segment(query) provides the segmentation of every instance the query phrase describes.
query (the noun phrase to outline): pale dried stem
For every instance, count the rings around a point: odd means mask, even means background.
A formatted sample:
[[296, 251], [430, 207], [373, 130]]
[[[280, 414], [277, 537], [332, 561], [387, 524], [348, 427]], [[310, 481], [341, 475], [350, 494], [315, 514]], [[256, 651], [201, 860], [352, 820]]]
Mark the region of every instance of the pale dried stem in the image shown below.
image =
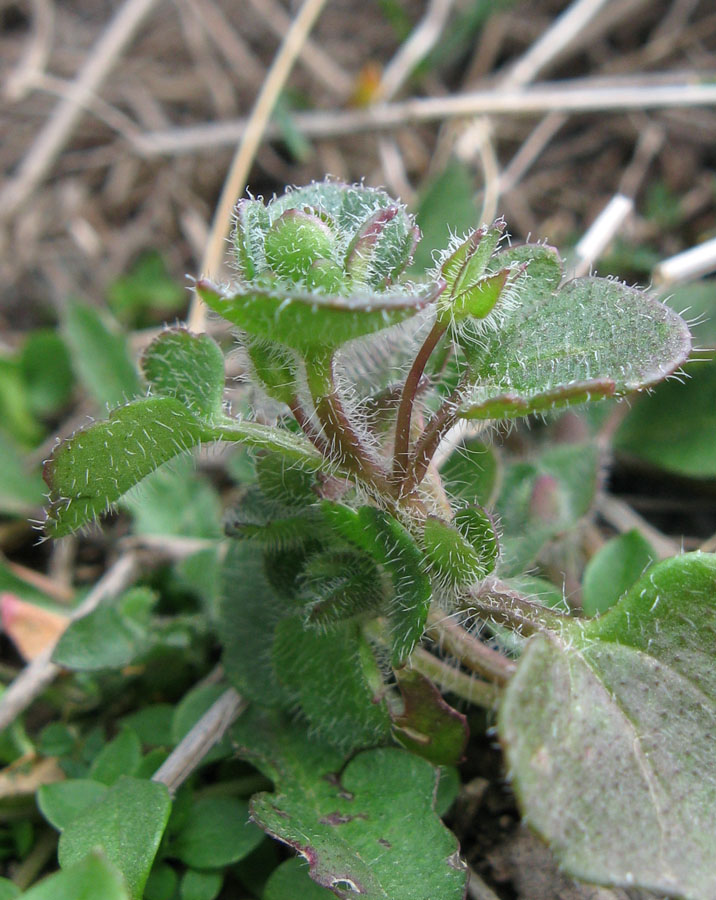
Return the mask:
[[228, 729], [246, 707], [246, 703], [233, 688], [228, 688], [213, 704], [181, 741], [152, 777], [153, 781], [165, 784], [172, 795], [201, 763], [208, 753], [222, 738]]
[[0, 192], [0, 221], [5, 221], [12, 217], [32, 193], [50, 169], [56, 157], [71, 135], [89, 98], [94, 94], [117, 62], [119, 57], [154, 4], [155, 0], [125, 0], [93, 48], [77, 76], [67, 96], [61, 100], [24, 157], [13, 179], [6, 183]]
[[[201, 267], [202, 276], [211, 276], [219, 272], [230, 227], [231, 215], [236, 200], [244, 191], [250, 169], [262, 140], [275, 104], [295, 61], [326, 0], [304, 0], [304, 4], [288, 30], [281, 46], [268, 72], [243, 131], [240, 144], [230, 166], [212, 222], [209, 239]], [[196, 293], [193, 298], [188, 320], [189, 330], [203, 333], [205, 326], [206, 307]]]
[[[409, 125], [485, 114], [505, 116], [530, 116], [553, 112], [589, 114], [602, 112], [716, 106], [716, 85], [683, 83], [637, 84], [630, 78], [614, 78], [593, 85], [594, 79], [565, 80], [555, 84], [548, 83], [525, 89], [500, 92], [484, 90], [445, 97], [417, 98], [362, 110], [338, 110], [296, 113], [292, 119], [298, 130], [308, 138], [333, 138], [375, 131], [390, 130]], [[145, 157], [190, 153], [234, 144], [248, 132], [248, 119], [233, 120], [146, 133], [134, 141], [135, 148]], [[268, 126], [260, 137], [271, 140], [280, 134], [277, 126]]]
[[621, 533], [635, 529], [639, 530], [651, 544], [661, 559], [668, 558], [677, 555], [682, 551], [680, 545], [655, 528], [626, 503], [615, 496], [602, 493], [596, 499], [596, 509], [604, 519]]
[[[326, 88], [340, 99], [348, 98], [353, 89], [353, 79], [323, 48], [320, 44], [308, 36], [299, 52], [299, 62]], [[275, 0], [249, 0], [255, 11], [277, 37], [283, 38], [291, 24], [290, 18], [282, 5]]]
[[10, 103], [19, 102], [34, 89], [38, 76], [42, 75], [45, 69], [52, 45], [54, 30], [55, 10], [54, 3], [49, 0], [32, 0], [31, 4], [33, 29], [22, 56], [15, 69], [8, 74], [3, 87], [3, 96]]

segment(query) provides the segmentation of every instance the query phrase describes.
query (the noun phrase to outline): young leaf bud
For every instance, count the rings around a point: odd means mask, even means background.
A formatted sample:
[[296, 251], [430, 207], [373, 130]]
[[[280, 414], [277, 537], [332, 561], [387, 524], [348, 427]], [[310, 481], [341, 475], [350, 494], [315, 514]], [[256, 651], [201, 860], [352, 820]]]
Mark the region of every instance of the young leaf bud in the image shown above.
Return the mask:
[[345, 268], [347, 273], [354, 282], [361, 283], [376, 288], [387, 286], [404, 271], [410, 262], [419, 237], [419, 231], [403, 208], [396, 205], [391, 205], [377, 211], [363, 224], [350, 243], [346, 255]]
[[268, 211], [261, 201], [246, 199], [240, 199], [236, 205], [234, 212], [234, 226], [232, 237], [236, 266], [243, 281], [249, 281], [264, 271], [266, 267], [264, 251], [264, 236], [270, 225]]
[[265, 237], [265, 251], [267, 264], [276, 274], [295, 282], [303, 281], [314, 263], [319, 260], [331, 260], [334, 253], [334, 243], [331, 229], [322, 218], [310, 211], [295, 209], [288, 209], [274, 221]]

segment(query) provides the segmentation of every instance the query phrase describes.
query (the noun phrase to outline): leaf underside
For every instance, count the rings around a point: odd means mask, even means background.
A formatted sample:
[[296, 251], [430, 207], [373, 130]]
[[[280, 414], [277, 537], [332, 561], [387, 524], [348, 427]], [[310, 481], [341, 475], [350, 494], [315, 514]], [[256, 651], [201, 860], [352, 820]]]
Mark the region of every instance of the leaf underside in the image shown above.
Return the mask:
[[532, 638], [506, 691], [498, 726], [516, 791], [530, 825], [547, 839], [563, 867], [573, 876], [598, 883], [641, 887], [689, 900], [711, 900], [716, 894], [714, 815], [716, 802], [716, 676], [713, 661], [716, 644], [716, 556], [697, 553], [668, 560], [651, 569], [611, 611], [599, 619], [568, 626], [561, 641]]

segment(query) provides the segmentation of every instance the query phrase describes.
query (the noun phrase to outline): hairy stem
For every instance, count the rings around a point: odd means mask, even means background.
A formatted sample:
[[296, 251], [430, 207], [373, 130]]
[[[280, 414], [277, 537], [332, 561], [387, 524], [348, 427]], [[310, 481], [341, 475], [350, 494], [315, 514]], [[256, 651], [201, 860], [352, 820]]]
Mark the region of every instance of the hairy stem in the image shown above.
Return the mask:
[[514, 631], [525, 636], [537, 633], [546, 633], [552, 635], [559, 632], [562, 625], [568, 616], [533, 602], [519, 592], [497, 578], [490, 576], [468, 594], [466, 608], [477, 610], [482, 617], [507, 626]]
[[335, 386], [333, 374], [333, 350], [322, 356], [315, 356], [305, 361], [308, 384], [314, 403], [316, 412], [332, 457], [337, 457], [342, 467], [357, 476], [370, 485], [384, 492], [388, 492], [388, 480], [385, 474], [371, 457], [370, 452], [355, 429], [345, 410], [340, 396]]
[[446, 331], [447, 325], [436, 321], [414, 360], [405, 382], [396, 419], [394, 454], [392, 479], [398, 486], [405, 477], [407, 472], [412, 414], [414, 402], [419, 383], [431, 354]]
[[408, 466], [406, 474], [400, 486], [400, 496], [406, 496], [421, 482], [439, 445], [443, 438], [456, 422], [457, 402], [460, 388], [458, 388], [445, 401], [429, 421], [425, 431], [417, 446], [414, 454]]
[[430, 634], [435, 637], [444, 648], [464, 665], [484, 678], [502, 684], [506, 683], [516, 668], [515, 663], [470, 634], [462, 627], [434, 608], [430, 612], [428, 621]]
[[324, 438], [315, 427], [295, 396], [289, 404], [289, 407], [296, 421], [304, 434], [324, 456], [329, 456], [329, 448]]
[[469, 702], [487, 709], [493, 709], [496, 705], [500, 695], [500, 689], [493, 683], [485, 682], [466, 674], [435, 657], [424, 648], [416, 648], [411, 657], [411, 664], [412, 668], [436, 683], [442, 690], [451, 692], [465, 699]]

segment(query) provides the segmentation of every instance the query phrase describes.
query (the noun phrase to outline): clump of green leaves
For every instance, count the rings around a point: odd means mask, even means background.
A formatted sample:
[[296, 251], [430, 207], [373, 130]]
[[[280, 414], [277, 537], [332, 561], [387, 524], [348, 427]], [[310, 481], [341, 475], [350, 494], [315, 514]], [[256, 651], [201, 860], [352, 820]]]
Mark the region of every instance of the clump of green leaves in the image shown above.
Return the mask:
[[[565, 869], [582, 878], [704, 900], [715, 893], [707, 818], [715, 799], [713, 746], [703, 739], [715, 702], [706, 661], [714, 646], [707, 598], [716, 587], [716, 563], [707, 555], [686, 556], [653, 567], [630, 589], [641, 570], [627, 567], [608, 592], [589, 589], [591, 612], [611, 611], [587, 622], [566, 613], [561, 598], [522, 577], [546, 544], [567, 535], [593, 500], [600, 460], [593, 443], [556, 448], [501, 470], [484, 444], [440, 474], [433, 462], [445, 436], [458, 424], [510, 420], [648, 388], [684, 364], [690, 350], [690, 333], [678, 315], [645, 293], [615, 281], [589, 277], [564, 281], [560, 255], [546, 244], [506, 244], [502, 221], [454, 238], [419, 279], [406, 278], [419, 233], [409, 213], [381, 191], [329, 181], [290, 191], [266, 204], [253, 198], [238, 202], [233, 235], [235, 281], [224, 288], [202, 279], [196, 289], [209, 308], [237, 327], [251, 384], [277, 414], [275, 426], [236, 416], [224, 405], [224, 354], [211, 338], [174, 328], [158, 336], [141, 361], [148, 395], [131, 401], [59, 445], [44, 469], [50, 493], [46, 530], [51, 537], [64, 535], [93, 520], [164, 463], [201, 444], [222, 441], [253, 448], [256, 474], [227, 515], [228, 549], [217, 618], [226, 674], [251, 707], [234, 728], [233, 740], [275, 787], [250, 801], [253, 821], [308, 859], [317, 892], [399, 900], [463, 897], [467, 877], [455, 839], [439, 821], [441, 790], [466, 746], [466, 720], [441, 697], [437, 683], [498, 709], [498, 731], [526, 818], [551, 844]], [[499, 650], [487, 646], [473, 666], [484, 678], [469, 688], [427, 647], [426, 630], [455, 610], [468, 610], [487, 625]], [[104, 853], [121, 868], [131, 897], [148, 876], [146, 854], [123, 867], [108, 843]], [[300, 893], [304, 870], [280, 869], [263, 896], [277, 898], [289, 883]], [[61, 863], [77, 867], [82, 856], [70, 825], [61, 842]], [[101, 833], [96, 805], [81, 814]], [[648, 836], [633, 819], [637, 810], [651, 823]], [[113, 795], [136, 790], [132, 780], [118, 782]], [[185, 856], [199, 870], [205, 858]]]

